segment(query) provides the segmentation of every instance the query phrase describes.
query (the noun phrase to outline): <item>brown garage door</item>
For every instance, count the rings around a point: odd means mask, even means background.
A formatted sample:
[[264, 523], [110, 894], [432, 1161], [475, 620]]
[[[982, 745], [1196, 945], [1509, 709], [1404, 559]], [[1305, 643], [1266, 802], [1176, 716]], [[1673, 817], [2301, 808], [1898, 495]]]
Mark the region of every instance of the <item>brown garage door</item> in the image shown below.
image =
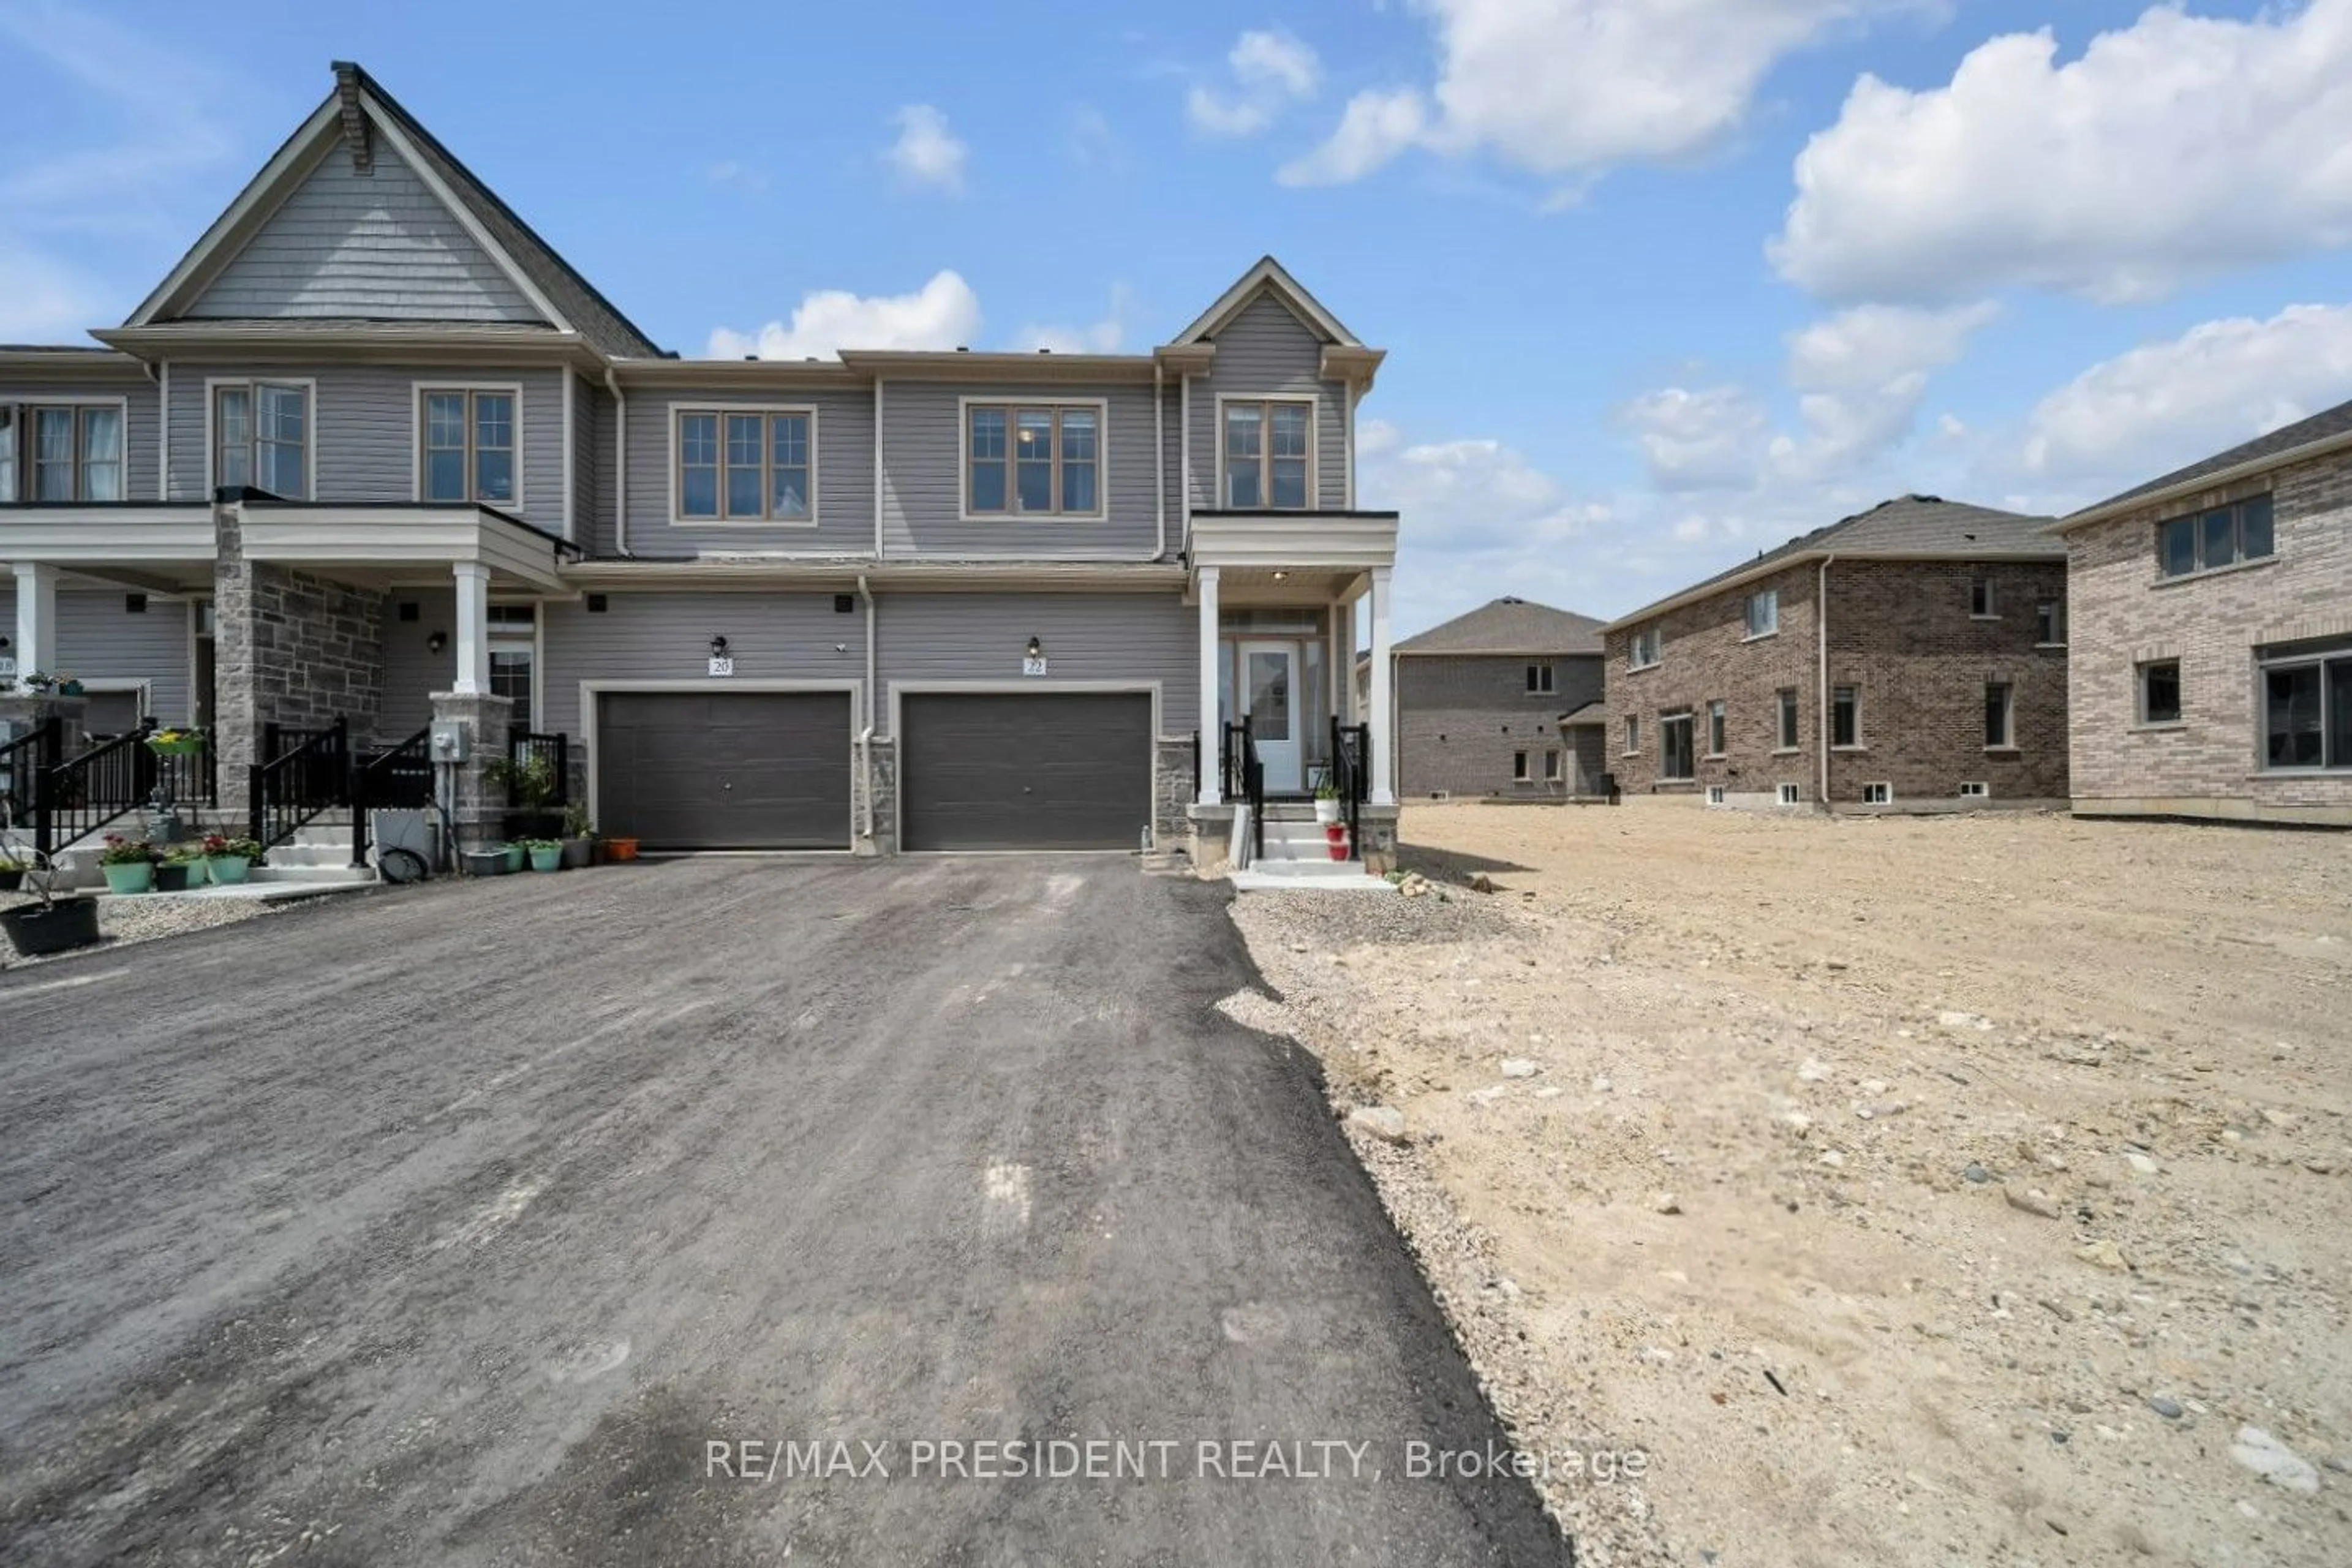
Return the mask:
[[851, 839], [851, 706], [848, 693], [604, 693], [600, 699], [595, 748], [600, 830], [611, 836], [637, 837], [645, 849], [847, 848]]
[[1151, 817], [1151, 701], [1141, 693], [909, 694], [901, 699], [899, 743], [903, 847], [912, 850], [1133, 848]]

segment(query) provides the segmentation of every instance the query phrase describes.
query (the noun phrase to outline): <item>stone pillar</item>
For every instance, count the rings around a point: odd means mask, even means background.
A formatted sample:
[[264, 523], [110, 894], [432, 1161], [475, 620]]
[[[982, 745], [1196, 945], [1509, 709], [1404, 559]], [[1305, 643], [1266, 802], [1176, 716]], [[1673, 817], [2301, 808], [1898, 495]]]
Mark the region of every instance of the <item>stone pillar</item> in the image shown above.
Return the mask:
[[52, 693], [16, 693], [0, 691], [0, 739], [13, 740], [37, 728], [54, 716], [60, 721], [59, 762], [77, 754], [86, 744], [85, 719], [87, 698], [61, 697]]
[[16, 691], [30, 692], [25, 681], [34, 674], [58, 675], [57, 665], [56, 630], [57, 626], [56, 598], [58, 568], [33, 563], [17, 563], [13, 565], [15, 617], [13, 651], [17, 672]]
[[216, 544], [215, 590], [215, 700], [211, 738], [223, 804], [243, 805], [249, 766], [259, 759], [263, 715], [258, 687], [251, 570], [241, 555], [241, 511], [233, 504], [216, 504], [214, 510]]
[[[1156, 742], [1155, 756], [1154, 819], [1152, 825], [1153, 848], [1169, 851], [1188, 843], [1191, 825], [1186, 809], [1193, 803], [1196, 792], [1192, 789], [1193, 743], [1190, 737], [1162, 738]], [[1216, 766], [1213, 750], [1204, 750], [1201, 756], [1201, 771], [1204, 785]], [[1211, 742], [1205, 731], [1202, 739], [1204, 748]]]
[[452, 566], [456, 581], [455, 637], [457, 665], [452, 694], [461, 696], [479, 695], [489, 691], [488, 613], [490, 568], [476, 562], [458, 562]]
[[[1213, 565], [1198, 569], [1199, 658], [1198, 721], [1206, 759], [1217, 757], [1222, 719], [1219, 705], [1219, 664], [1220, 569]], [[1203, 763], [1197, 803], [1205, 806], [1222, 804], [1222, 781], [1213, 759]]]
[[[866, 761], [853, 780], [853, 806], [859, 827], [871, 824], [871, 836], [857, 837], [852, 850], [861, 856], [886, 856], [897, 853], [897, 749], [891, 738], [875, 736], [866, 744]], [[869, 778], [871, 782], [870, 804], [866, 794]]]
[[1395, 761], [1392, 731], [1392, 665], [1391, 634], [1391, 567], [1374, 567], [1370, 573], [1370, 712], [1367, 717], [1372, 751], [1370, 803], [1379, 805], [1394, 805]]
[[468, 735], [467, 762], [436, 769], [448, 784], [444, 804], [448, 809], [461, 847], [472, 847], [504, 838], [505, 793], [489, 785], [486, 776], [490, 766], [504, 756], [514, 703], [508, 698], [482, 693], [436, 692], [431, 695], [433, 722], [436, 729], [448, 723], [462, 726]]

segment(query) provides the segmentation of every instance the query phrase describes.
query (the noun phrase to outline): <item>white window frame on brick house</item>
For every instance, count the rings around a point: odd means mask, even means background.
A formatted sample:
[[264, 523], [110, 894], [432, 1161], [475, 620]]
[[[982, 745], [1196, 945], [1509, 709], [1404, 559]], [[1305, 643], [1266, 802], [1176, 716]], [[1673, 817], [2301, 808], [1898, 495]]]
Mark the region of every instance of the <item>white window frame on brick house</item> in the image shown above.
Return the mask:
[[319, 400], [315, 377], [252, 375], [207, 377], [205, 382], [205, 426], [206, 491], [210, 495], [226, 482], [219, 473], [223, 443], [218, 416], [223, 392], [241, 389], [247, 393], [251, 428], [247, 438], [248, 477], [244, 482], [258, 490], [258, 448], [263, 443], [259, 431], [261, 394], [265, 389], [299, 390], [302, 395], [304, 418], [303, 494], [284, 500], [318, 501], [317, 467], [320, 440]]
[[1640, 755], [1640, 726], [1638, 714], [1626, 714], [1623, 719], [1622, 755], [1630, 757]]
[[1628, 643], [1628, 669], [1636, 671], [1655, 668], [1662, 662], [1663, 647], [1661, 629], [1654, 624], [1635, 631]]
[[2273, 494], [2267, 492], [2194, 513], [2166, 518], [2154, 524], [2153, 533], [2158, 581], [2162, 584], [2259, 564], [2275, 559], [2275, 518]]
[[1742, 641], [1755, 641], [1777, 636], [1779, 631], [1779, 594], [1777, 588], [1766, 588], [1748, 594], [1745, 604], [1746, 631]]
[[[1832, 751], [1860, 752], [1867, 749], [1864, 734], [1862, 689], [1858, 683], [1833, 685], [1832, 694], [1830, 739]], [[1846, 715], [1846, 728], [1849, 739], [1843, 741], [1837, 740], [1841, 710]]]
[[1783, 782], [1776, 785], [1776, 803], [1783, 806], [1794, 806], [1801, 804], [1801, 787], [1795, 784]]
[[1801, 707], [1801, 695], [1796, 688], [1781, 688], [1776, 693], [1776, 753], [1796, 752], [1802, 750]]
[[1526, 668], [1527, 683], [1526, 690], [1528, 695], [1549, 695], [1555, 691], [1555, 668], [1549, 664], [1530, 663]]
[[1865, 782], [1863, 786], [1863, 804], [1883, 805], [1895, 804], [1895, 796], [1890, 781]]
[[[668, 411], [668, 468], [669, 514], [672, 527], [814, 530], [819, 523], [819, 409], [812, 404], [693, 401], [673, 403]], [[716, 510], [709, 514], [686, 511], [684, 423], [687, 418], [706, 416], [716, 419]], [[752, 465], [730, 462], [730, 421], [751, 418], [760, 420], [761, 511], [756, 514], [738, 512], [730, 506], [729, 474], [732, 469], [747, 469]], [[780, 464], [775, 460], [777, 421], [796, 417], [805, 422], [805, 464]], [[775, 508], [776, 475], [804, 468], [805, 509], [802, 513], [779, 512]]]
[[[2265, 774], [2333, 774], [2352, 773], [2352, 638], [2257, 650], [2259, 766]], [[2279, 684], [2281, 678], [2295, 679], [2308, 674], [2313, 682], [2318, 761], [2280, 760]], [[2289, 731], [2290, 739], [2300, 731]]]
[[2036, 610], [2037, 638], [2036, 646], [2040, 647], [2064, 647], [2068, 642], [2065, 599], [2062, 597], [2039, 601]]
[[2015, 731], [2015, 687], [2012, 681], [2000, 680], [1985, 682], [1985, 721], [1984, 750], [1990, 752], [2006, 752], [2018, 751]]
[[1706, 704], [1707, 724], [1707, 749], [1703, 755], [1711, 759], [1721, 758], [1727, 754], [1727, 708], [1725, 700], [1712, 700]]
[[[2138, 661], [2134, 668], [2135, 729], [2179, 730], [2185, 725], [2185, 693], [2184, 663], [2179, 657]], [[2154, 717], [2149, 699], [2151, 674], [2166, 668], [2170, 668], [2173, 691], [2173, 710], [2169, 718]]]
[[[412, 383], [414, 500], [424, 504], [471, 503], [518, 513], [524, 505], [524, 392], [520, 383], [478, 382], [461, 380], [418, 380]], [[499, 448], [481, 445], [476, 399], [481, 396], [508, 398], [510, 413], [508, 450], [510, 463], [509, 494], [502, 499], [482, 493], [478, 454]], [[463, 447], [455, 448], [432, 447], [427, 401], [434, 396], [464, 397]], [[428, 480], [430, 455], [436, 450], [460, 450], [464, 458], [463, 495], [434, 497]]]
[[1962, 798], [1990, 798], [1990, 789], [1987, 782], [1961, 782], [1958, 787], [1958, 795]]
[[[1318, 510], [1318, 426], [1317, 396], [1308, 395], [1222, 394], [1216, 399], [1217, 504], [1221, 509], [1251, 512], [1309, 511]], [[1237, 460], [1231, 449], [1231, 409], [1251, 406], [1260, 409], [1257, 454], [1241, 460], [1255, 465], [1257, 496], [1254, 504], [1234, 501], [1233, 482]], [[1272, 451], [1273, 413], [1276, 407], [1304, 407], [1306, 411], [1304, 456], [1278, 456]], [[1273, 495], [1276, 462], [1303, 461], [1303, 501], [1296, 505], [1276, 503]]]
[[1709, 806], [1724, 806], [1727, 803], [1727, 787], [1720, 784], [1712, 784], [1706, 787], [1705, 803]]
[[1997, 620], [2000, 618], [1994, 581], [1989, 573], [1979, 573], [1972, 576], [1970, 589], [1970, 618], [1974, 620]]

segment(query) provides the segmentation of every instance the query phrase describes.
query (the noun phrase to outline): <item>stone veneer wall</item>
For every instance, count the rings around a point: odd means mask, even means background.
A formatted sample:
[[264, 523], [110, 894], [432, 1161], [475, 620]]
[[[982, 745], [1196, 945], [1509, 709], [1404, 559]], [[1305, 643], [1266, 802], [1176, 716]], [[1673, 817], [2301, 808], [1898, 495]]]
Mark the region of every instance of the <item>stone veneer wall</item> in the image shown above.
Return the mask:
[[320, 729], [339, 716], [348, 718], [354, 737], [373, 736], [382, 709], [383, 595], [281, 565], [244, 560], [239, 522], [235, 508], [216, 508], [215, 735], [224, 792], [233, 792], [248, 764], [259, 759], [265, 726]]
[[1189, 843], [1192, 826], [1186, 810], [1194, 801], [1194, 747], [1191, 737], [1180, 739], [1160, 738], [1155, 746], [1153, 830], [1154, 848], [1169, 849]]

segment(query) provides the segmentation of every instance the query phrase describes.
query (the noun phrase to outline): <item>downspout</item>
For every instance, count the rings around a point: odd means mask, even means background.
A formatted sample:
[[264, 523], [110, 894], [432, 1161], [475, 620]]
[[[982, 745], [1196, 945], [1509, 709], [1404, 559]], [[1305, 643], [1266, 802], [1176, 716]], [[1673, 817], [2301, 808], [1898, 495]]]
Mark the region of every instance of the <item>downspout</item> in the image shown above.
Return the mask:
[[1192, 423], [1190, 416], [1190, 374], [1180, 372], [1180, 505], [1183, 546], [1189, 557], [1191, 543], [1191, 523], [1192, 484]]
[[1164, 559], [1166, 555], [1165, 457], [1163, 367], [1156, 353], [1154, 359], [1155, 510], [1157, 535], [1154, 561]]
[[861, 841], [870, 845], [873, 838], [876, 817], [873, 791], [872, 747], [876, 730], [874, 719], [877, 700], [877, 658], [876, 606], [866, 573], [860, 572], [856, 578], [856, 588], [865, 607], [866, 655], [865, 721], [858, 739], [862, 781], [863, 811], [859, 835]]
[[1817, 640], [1817, 726], [1819, 740], [1818, 791], [1822, 808], [1827, 812], [1830, 803], [1830, 763], [1832, 732], [1829, 703], [1830, 683], [1827, 658], [1827, 573], [1834, 559], [1834, 552], [1824, 557], [1818, 569], [1816, 604]]
[[615, 554], [625, 557], [628, 555], [626, 525], [627, 510], [627, 481], [626, 460], [627, 445], [625, 396], [621, 390], [614, 367], [608, 363], [604, 368], [604, 382], [615, 402]]

